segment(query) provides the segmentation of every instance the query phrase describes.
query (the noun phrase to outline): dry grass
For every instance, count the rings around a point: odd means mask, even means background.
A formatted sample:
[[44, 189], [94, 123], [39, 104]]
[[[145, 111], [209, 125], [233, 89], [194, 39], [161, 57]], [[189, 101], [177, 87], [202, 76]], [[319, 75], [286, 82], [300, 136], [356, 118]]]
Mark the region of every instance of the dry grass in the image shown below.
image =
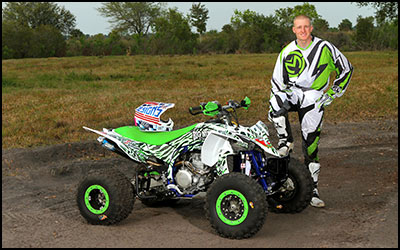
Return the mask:
[[[240, 111], [239, 116], [243, 124], [249, 125], [259, 120], [266, 122], [271, 77], [277, 54], [244, 54], [238, 55], [163, 56], [141, 56], [87, 57], [37, 59], [8, 60], [2, 61], [2, 148], [28, 147], [93, 139], [93, 135], [82, 130], [82, 125], [98, 129], [105, 127], [112, 128], [133, 123], [134, 108], [147, 101], [175, 102], [175, 108], [168, 111], [168, 115], [174, 120], [176, 128], [187, 126], [206, 118], [199, 116], [193, 117], [187, 111], [190, 106], [195, 106], [202, 102], [217, 100], [222, 103], [230, 99], [240, 100], [247, 95], [252, 101], [252, 107], [247, 111]], [[398, 101], [398, 57], [397, 52], [361, 52], [345, 53], [355, 69], [351, 84], [344, 96], [338, 99], [327, 109], [325, 121], [353, 121], [369, 119], [397, 119]], [[290, 119], [297, 122], [297, 115], [291, 113]]]

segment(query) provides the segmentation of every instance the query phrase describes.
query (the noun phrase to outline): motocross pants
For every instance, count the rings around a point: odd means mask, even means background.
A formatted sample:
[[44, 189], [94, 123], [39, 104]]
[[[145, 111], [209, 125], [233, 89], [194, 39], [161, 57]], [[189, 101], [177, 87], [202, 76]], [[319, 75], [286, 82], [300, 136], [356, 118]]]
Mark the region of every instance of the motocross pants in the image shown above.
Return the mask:
[[320, 136], [323, 119], [324, 110], [317, 107], [316, 102], [323, 94], [324, 92], [310, 89], [306, 90], [295, 87], [290, 88], [283, 91], [271, 92], [270, 105], [270, 109], [268, 115], [269, 120], [272, 121], [277, 132], [280, 143], [289, 142], [293, 142], [293, 138], [288, 116], [288, 112], [294, 111], [298, 112], [301, 127], [302, 141], [302, 147], [305, 165], [307, 166], [311, 163], [319, 163], [318, 152], [318, 147]]

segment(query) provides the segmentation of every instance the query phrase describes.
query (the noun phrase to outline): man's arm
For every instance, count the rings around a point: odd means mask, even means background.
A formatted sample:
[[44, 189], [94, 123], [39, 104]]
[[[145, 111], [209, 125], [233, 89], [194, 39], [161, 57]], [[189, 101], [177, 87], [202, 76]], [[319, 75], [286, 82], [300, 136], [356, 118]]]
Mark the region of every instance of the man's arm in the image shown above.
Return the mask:
[[282, 56], [282, 52], [281, 52], [276, 61], [276, 62], [271, 80], [271, 95], [272, 95], [278, 91], [280, 91], [286, 88], [286, 84], [284, 83], [283, 76], [283, 69]]
[[327, 91], [327, 94], [334, 98], [342, 96], [346, 90], [348, 86], [353, 72], [353, 68], [351, 64], [345, 56], [333, 45], [332, 44], [333, 50], [332, 57], [335, 67], [336, 73], [337, 71], [337, 76], [333, 83], [332, 87]]
[[332, 87], [320, 98], [317, 102], [319, 106], [326, 106], [330, 105], [335, 98], [343, 95], [346, 90], [348, 86], [353, 72], [353, 68], [351, 64], [348, 60], [334, 45], [330, 44], [332, 49], [332, 59], [335, 66], [335, 71], [337, 72], [337, 76], [333, 83]]

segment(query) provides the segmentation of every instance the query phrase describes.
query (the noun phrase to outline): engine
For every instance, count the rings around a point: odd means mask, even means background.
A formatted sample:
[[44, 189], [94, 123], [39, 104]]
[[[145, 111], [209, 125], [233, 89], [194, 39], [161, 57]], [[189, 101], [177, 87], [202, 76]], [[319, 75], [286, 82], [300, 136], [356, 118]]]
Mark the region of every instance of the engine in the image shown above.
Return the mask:
[[193, 193], [196, 191], [201, 191], [209, 181], [210, 175], [209, 177], [210, 170], [207, 166], [202, 163], [201, 158], [201, 153], [192, 153], [188, 159], [177, 163], [179, 169], [175, 176], [175, 181], [180, 190], [184, 193]]

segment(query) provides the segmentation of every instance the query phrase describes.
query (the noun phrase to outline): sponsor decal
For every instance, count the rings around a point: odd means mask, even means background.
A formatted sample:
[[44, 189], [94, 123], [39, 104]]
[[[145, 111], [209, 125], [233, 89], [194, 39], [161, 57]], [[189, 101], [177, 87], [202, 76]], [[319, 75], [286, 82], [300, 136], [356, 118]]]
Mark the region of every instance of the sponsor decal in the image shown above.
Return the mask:
[[98, 216], [98, 218], [102, 221], [108, 218], [107, 216], [103, 214], [103, 215]]
[[301, 52], [296, 50], [289, 53], [284, 62], [284, 65], [289, 77], [291, 78], [296, 77], [297, 77], [304, 71], [306, 64], [305, 60]]
[[272, 146], [268, 140], [266, 141], [262, 139], [255, 139], [255, 140], [264, 146], [266, 146], [268, 148], [272, 148]]

